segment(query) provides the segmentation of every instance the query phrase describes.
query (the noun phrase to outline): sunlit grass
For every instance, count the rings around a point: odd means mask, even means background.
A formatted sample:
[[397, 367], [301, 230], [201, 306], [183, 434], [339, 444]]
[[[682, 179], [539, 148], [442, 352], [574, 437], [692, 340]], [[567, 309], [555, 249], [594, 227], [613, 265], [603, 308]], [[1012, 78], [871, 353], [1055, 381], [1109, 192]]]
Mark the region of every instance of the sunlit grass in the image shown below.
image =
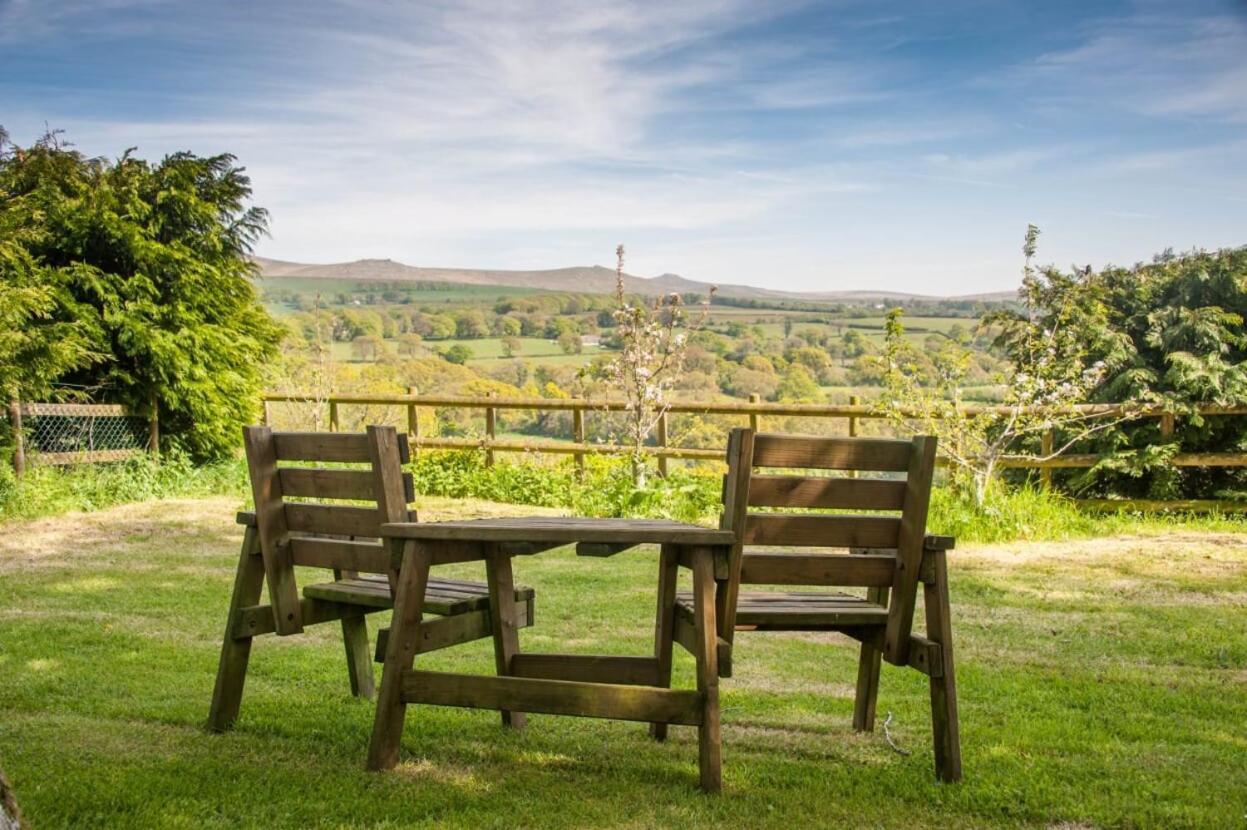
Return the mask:
[[[960, 545], [950, 560], [966, 777], [957, 787], [933, 782], [926, 684], [914, 671], [885, 668], [879, 705], [906, 757], [891, 751], [881, 735], [856, 735], [849, 729], [857, 650], [835, 635], [741, 633], [732, 677], [723, 683], [725, 794], [711, 799], [695, 792], [697, 744], [692, 729], [676, 728], [668, 745], [652, 744], [641, 725], [534, 715], [523, 735], [505, 732], [493, 713], [421, 706], [409, 718], [399, 769], [377, 776], [361, 769], [373, 710], [348, 696], [338, 627], [318, 626], [308, 636], [258, 641], [238, 729], [225, 737], [202, 733], [240, 534], [232, 519], [239, 496], [146, 503], [5, 525], [0, 545], [0, 761], [34, 827], [426, 826], [431, 827], [1241, 827], [1247, 810], [1247, 627], [1242, 624], [1247, 584], [1247, 545], [1238, 533], [1150, 523], [1137, 533], [1124, 521], [1110, 539]], [[566, 550], [517, 560], [517, 578], [537, 589], [537, 625], [520, 636], [524, 649], [646, 654], [651, 646], [656, 552], [646, 548], [604, 560], [578, 558]], [[493, 654], [485, 642], [420, 658], [426, 667], [489, 672]], [[424, 498], [419, 506], [425, 519], [516, 513], [524, 507]], [[691, 686], [691, 658], [678, 652], [675, 680]], [[457, 566], [447, 573], [479, 577], [476, 566]]]

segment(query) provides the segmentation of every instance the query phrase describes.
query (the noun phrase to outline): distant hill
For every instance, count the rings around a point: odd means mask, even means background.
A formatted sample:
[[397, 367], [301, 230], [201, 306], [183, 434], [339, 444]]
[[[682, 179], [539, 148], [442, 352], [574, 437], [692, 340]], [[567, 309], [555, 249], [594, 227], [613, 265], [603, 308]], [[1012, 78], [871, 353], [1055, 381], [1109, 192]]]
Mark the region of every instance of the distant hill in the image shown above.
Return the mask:
[[[569, 292], [610, 293], [615, 289], [615, 271], [602, 266], [581, 266], [533, 271], [421, 267], [408, 265], [388, 259], [363, 259], [347, 263], [308, 264], [253, 257], [263, 276], [268, 278], [339, 279], [386, 282], [434, 282], [476, 285], [506, 286]], [[1011, 291], [949, 297], [882, 291], [857, 290], [821, 292], [792, 292], [728, 284], [717, 286], [717, 294], [725, 298], [857, 303], [865, 302], [963, 300], [999, 302], [1015, 299], [1017, 294]], [[629, 292], [651, 296], [673, 292], [706, 294], [712, 285], [668, 273], [650, 278], [625, 275], [625, 285]]]

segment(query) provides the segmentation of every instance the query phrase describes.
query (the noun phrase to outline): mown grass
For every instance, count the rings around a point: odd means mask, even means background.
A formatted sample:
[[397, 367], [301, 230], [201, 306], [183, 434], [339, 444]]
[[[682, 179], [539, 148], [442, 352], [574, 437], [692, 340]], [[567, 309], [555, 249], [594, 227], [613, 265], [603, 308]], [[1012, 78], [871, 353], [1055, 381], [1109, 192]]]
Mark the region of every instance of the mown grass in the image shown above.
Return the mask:
[[[725, 793], [709, 798], [696, 793], [696, 742], [692, 729], [675, 728], [667, 745], [652, 744], [641, 725], [533, 715], [524, 734], [506, 733], [492, 713], [425, 707], [411, 711], [398, 770], [377, 775], [361, 769], [373, 712], [367, 703], [349, 698], [337, 627], [319, 626], [309, 636], [258, 641], [239, 726], [225, 737], [202, 732], [240, 535], [231, 520], [236, 497], [148, 502], [95, 513], [3, 525], [0, 543], [0, 759], [34, 827], [830, 827], [1242, 827], [1247, 813], [1247, 627], [1242, 624], [1247, 584], [1247, 546], [1239, 535], [1176, 532], [1077, 542], [964, 545], [951, 556], [965, 768], [965, 782], [947, 787], [933, 782], [925, 682], [916, 672], [885, 667], [879, 704], [905, 757], [890, 750], [882, 734], [855, 735], [850, 728], [856, 649], [834, 635], [743, 633], [736, 651], [736, 675], [723, 685]], [[567, 549], [517, 561], [517, 578], [538, 590], [537, 625], [520, 636], [524, 649], [646, 654], [651, 648], [656, 551], [646, 548], [607, 559], [578, 559]], [[489, 672], [491, 648], [483, 642], [420, 659], [426, 667]], [[426, 498], [420, 506], [426, 519], [517, 510], [513, 508]], [[691, 685], [691, 658], [677, 651], [676, 681]]]

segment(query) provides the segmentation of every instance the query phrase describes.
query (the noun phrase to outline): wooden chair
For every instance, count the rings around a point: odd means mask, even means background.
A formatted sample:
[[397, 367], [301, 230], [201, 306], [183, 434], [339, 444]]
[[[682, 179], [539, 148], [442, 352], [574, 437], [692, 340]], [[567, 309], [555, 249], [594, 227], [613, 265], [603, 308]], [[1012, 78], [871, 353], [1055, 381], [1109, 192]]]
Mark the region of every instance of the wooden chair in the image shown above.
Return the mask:
[[[936, 451], [936, 438], [921, 436], [909, 440], [784, 436], [737, 429], [730, 434], [721, 527], [735, 531], [738, 540], [729, 561], [728, 574], [717, 583], [719, 673], [730, 677], [732, 641], [737, 631], [837, 631], [861, 642], [853, 728], [868, 732], [874, 727], [881, 660], [915, 669], [929, 677], [937, 778], [949, 782], [961, 780], [961, 765], [946, 559], [953, 539], [926, 535], [925, 529]], [[693, 597], [674, 591], [675, 567], [665, 561], [661, 570], [668, 604], [659, 608], [658, 658], [669, 682], [672, 641], [689, 642]], [[865, 589], [864, 596], [822, 591], [773, 590], [741, 591], [741, 585], [846, 587]], [[911, 633], [919, 582], [923, 583], [926, 636]], [[859, 472], [904, 474], [893, 478], [857, 477]], [[665, 724], [654, 724], [651, 732], [660, 739], [665, 736]], [[754, 469], [779, 468], [780, 474], [754, 475]], [[803, 513], [775, 512], [775, 508], [803, 508]], [[853, 554], [827, 553], [826, 548], [851, 549]], [[864, 515], [813, 511], [875, 511]], [[848, 473], [834, 478], [826, 471]]]
[[[253, 638], [262, 634], [294, 635], [312, 624], [341, 621], [352, 695], [373, 698], [375, 687], [365, 616], [393, 606], [391, 560], [378, 535], [381, 523], [416, 520], [416, 512], [406, 507], [413, 497], [413, 478], [401, 468], [409, 459], [408, 439], [390, 427], [369, 427], [367, 434], [274, 432], [267, 427], [245, 427], [244, 442], [256, 510], [238, 514], [244, 537], [207, 726], [212, 732], [229, 730], [237, 719]], [[453, 579], [430, 578], [422, 610], [436, 616], [424, 625], [418, 651], [426, 651], [495, 635], [495, 648], [503, 648], [491, 622], [489, 590], [485, 583]], [[523, 587], [515, 589], [515, 626], [531, 625], [534, 591]], [[304, 586], [300, 595], [294, 566], [332, 569], [332, 579]], [[369, 468], [278, 466], [287, 461], [367, 464]], [[270, 604], [259, 604], [262, 587], [267, 581]]]

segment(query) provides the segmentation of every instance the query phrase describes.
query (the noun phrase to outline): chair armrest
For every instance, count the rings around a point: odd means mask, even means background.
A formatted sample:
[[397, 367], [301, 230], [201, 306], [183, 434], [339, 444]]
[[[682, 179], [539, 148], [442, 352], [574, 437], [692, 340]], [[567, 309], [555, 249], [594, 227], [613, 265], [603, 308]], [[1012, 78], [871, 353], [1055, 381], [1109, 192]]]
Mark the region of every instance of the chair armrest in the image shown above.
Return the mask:
[[236, 516], [236, 523], [241, 525], [253, 527], [257, 525], [256, 516], [254, 511], [239, 511]]
[[955, 545], [955, 537], [935, 535], [926, 535], [924, 539], [924, 551], [946, 551], [954, 549]]

